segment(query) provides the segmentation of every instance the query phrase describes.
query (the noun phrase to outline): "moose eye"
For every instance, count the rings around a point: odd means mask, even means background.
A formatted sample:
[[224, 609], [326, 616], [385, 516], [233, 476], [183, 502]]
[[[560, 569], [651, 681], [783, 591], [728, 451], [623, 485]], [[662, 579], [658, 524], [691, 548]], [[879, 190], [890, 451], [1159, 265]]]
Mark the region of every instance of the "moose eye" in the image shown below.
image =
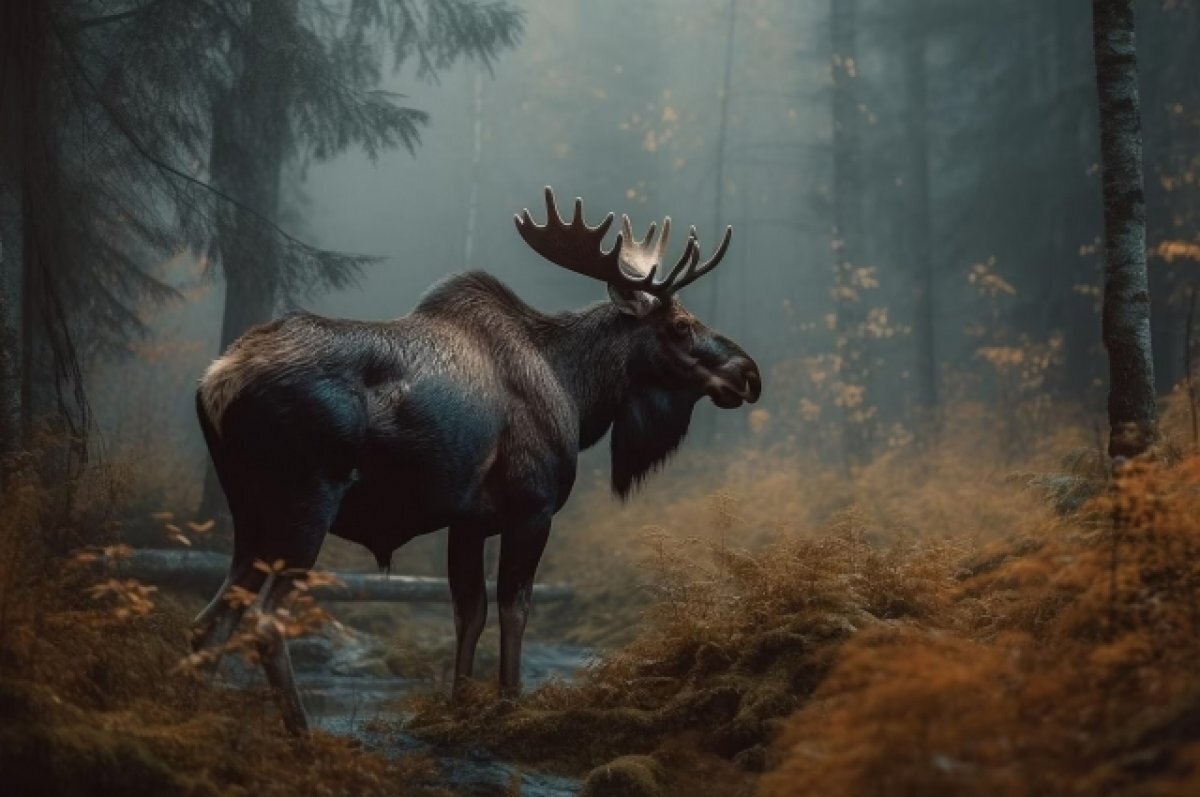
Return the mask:
[[677, 336], [684, 337], [690, 334], [691, 330], [691, 324], [686, 318], [678, 318], [673, 323], [673, 330]]

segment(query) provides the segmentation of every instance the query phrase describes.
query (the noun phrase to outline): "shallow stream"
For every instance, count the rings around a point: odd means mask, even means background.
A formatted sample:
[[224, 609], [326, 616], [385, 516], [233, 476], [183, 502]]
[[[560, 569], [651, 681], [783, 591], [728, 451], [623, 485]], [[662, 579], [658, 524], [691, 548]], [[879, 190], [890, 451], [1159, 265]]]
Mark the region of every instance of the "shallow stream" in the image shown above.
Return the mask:
[[[412, 736], [392, 730], [405, 718], [398, 699], [410, 693], [428, 692], [431, 684], [426, 680], [398, 677], [388, 673], [382, 659], [386, 647], [381, 639], [357, 631], [351, 637], [336, 644], [320, 638], [297, 640], [291, 644], [292, 657], [303, 697], [312, 725], [333, 734], [354, 737], [368, 749], [388, 755], [420, 751], [428, 752], [438, 762], [447, 780], [459, 793], [471, 797], [497, 797], [510, 794], [514, 779], [520, 776], [522, 797], [569, 797], [578, 794], [582, 784], [574, 779], [526, 771], [483, 751], [444, 750], [433, 748]], [[522, 663], [524, 688], [531, 689], [552, 678], [569, 679], [588, 662], [592, 651], [555, 642], [526, 638]]]

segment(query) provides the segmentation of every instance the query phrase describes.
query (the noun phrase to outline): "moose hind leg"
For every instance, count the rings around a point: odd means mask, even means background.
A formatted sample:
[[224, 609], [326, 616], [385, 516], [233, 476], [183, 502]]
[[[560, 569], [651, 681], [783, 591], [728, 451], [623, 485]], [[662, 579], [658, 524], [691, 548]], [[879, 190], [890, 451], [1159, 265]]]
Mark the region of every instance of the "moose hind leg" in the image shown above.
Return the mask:
[[324, 539], [346, 490], [347, 484], [319, 478], [311, 482], [306, 481], [279, 492], [268, 489], [263, 492], [278, 514], [267, 523], [257, 558], [273, 563], [282, 560], [284, 569], [274, 575], [263, 599], [258, 630], [258, 652], [269, 684], [280, 706], [286, 728], [295, 735], [304, 735], [308, 729], [308, 721], [295, 680], [285, 637], [274, 614], [294, 588], [294, 581], [306, 574], [316, 562]]
[[305, 735], [308, 730], [308, 719], [296, 683], [286, 639], [271, 617], [286, 597], [294, 590], [294, 576], [290, 574], [276, 574], [261, 605], [263, 619], [259, 627], [258, 651], [268, 683], [279, 705], [287, 731], [295, 735]]
[[256, 594], [262, 587], [266, 577], [265, 573], [253, 567], [253, 562], [245, 558], [239, 559], [236, 553], [229, 573], [221, 587], [205, 609], [197, 616], [192, 625], [192, 648], [195, 653], [206, 654], [205, 668], [212, 674], [218, 669], [224, 646], [238, 626], [246, 610], [245, 604], [228, 601], [229, 590], [238, 587]]
[[484, 567], [484, 535], [474, 528], [452, 527], [449, 532], [448, 555], [448, 574], [453, 605], [456, 639], [454, 682], [454, 692], [457, 696], [472, 676], [476, 647], [486, 621], [487, 607]]
[[497, 591], [501, 634], [499, 682], [502, 693], [511, 697], [519, 694], [521, 685], [520, 669], [522, 640], [532, 602], [532, 589], [535, 575], [550, 532], [551, 521], [547, 518], [502, 534]]

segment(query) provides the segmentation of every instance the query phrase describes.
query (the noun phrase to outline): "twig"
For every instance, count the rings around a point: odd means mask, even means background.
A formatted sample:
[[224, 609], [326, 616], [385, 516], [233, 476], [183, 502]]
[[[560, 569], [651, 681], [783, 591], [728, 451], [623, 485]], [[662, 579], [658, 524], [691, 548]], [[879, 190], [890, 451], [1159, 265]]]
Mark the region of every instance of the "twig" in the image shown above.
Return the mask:
[[1193, 341], [1194, 321], [1197, 303], [1197, 291], [1194, 281], [1190, 286], [1189, 308], [1186, 319], [1185, 342], [1185, 369], [1191, 427], [1193, 450], [1200, 448], [1200, 417], [1198, 417], [1195, 381], [1193, 375]]
[[70, 29], [81, 30], [122, 21], [141, 14], [161, 4], [164, 0], [152, 0], [148, 3], [124, 11], [104, 16], [80, 19], [69, 24]]

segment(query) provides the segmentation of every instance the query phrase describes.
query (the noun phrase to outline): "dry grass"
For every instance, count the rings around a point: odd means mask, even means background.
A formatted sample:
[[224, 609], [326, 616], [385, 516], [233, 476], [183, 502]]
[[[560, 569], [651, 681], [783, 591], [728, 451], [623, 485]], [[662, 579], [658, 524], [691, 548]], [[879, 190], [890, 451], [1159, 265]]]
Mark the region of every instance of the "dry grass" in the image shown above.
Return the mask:
[[1049, 423], [1017, 466], [1000, 453], [1002, 437], [994, 411], [979, 403], [961, 403], [942, 420], [941, 443], [921, 448], [909, 439], [886, 450], [867, 465], [849, 472], [795, 452], [786, 439], [774, 445], [776, 420], [766, 415], [755, 418], [756, 440], [736, 453], [687, 449], [626, 505], [616, 502], [601, 479], [582, 485], [557, 521], [538, 579], [572, 583], [580, 596], [574, 605], [540, 610], [534, 618], [574, 642], [610, 649], [632, 640], [642, 613], [656, 601], [664, 547], [693, 553], [691, 563], [704, 571], [714, 550], [762, 552], [774, 546], [823, 535], [838, 518], [851, 518], [863, 537], [874, 544], [917, 537], [926, 542], [947, 541], [964, 551], [1025, 529], [1057, 523], [1053, 505], [1044, 500], [1045, 492], [1068, 501], [1095, 476], [1096, 452], [1089, 444], [1091, 431], [1070, 423]]
[[1194, 665], [1200, 650], [1200, 458], [1193, 456], [1173, 465], [1140, 463], [1129, 468], [1086, 514], [1050, 533], [1040, 528], [979, 558], [933, 626], [907, 622], [874, 628], [846, 643], [833, 670], [804, 708], [789, 719], [776, 749], [780, 765], [763, 780], [763, 795], [1034, 794], [1188, 794], [1200, 789], [1200, 688]]
[[[473, 704], [454, 709], [435, 699], [418, 706], [417, 732], [449, 744], [483, 744], [515, 759], [589, 776], [589, 793], [601, 794], [606, 782], [638, 794], [888, 795], [1185, 794], [1200, 788], [1200, 683], [1193, 672], [1200, 646], [1200, 461], [1167, 440], [1160, 462], [1132, 464], [1110, 485], [1084, 429], [1047, 434], [1020, 469], [999, 464], [987, 418], [967, 407], [936, 449], [892, 451], [847, 478], [769, 453], [749, 458], [707, 485], [716, 488], [705, 501], [673, 499], [669, 485], [645, 511], [633, 507], [578, 530], [579, 561], [637, 543], [644, 564], [622, 563], [603, 572], [608, 582], [639, 585], [648, 598], [632, 641], [594, 666], [574, 686], [550, 685], [514, 705], [481, 691]], [[654, 528], [634, 528], [640, 511], [659, 520]], [[1172, 406], [1165, 426], [1174, 434], [1179, 413]]]

